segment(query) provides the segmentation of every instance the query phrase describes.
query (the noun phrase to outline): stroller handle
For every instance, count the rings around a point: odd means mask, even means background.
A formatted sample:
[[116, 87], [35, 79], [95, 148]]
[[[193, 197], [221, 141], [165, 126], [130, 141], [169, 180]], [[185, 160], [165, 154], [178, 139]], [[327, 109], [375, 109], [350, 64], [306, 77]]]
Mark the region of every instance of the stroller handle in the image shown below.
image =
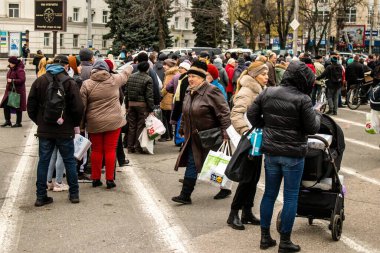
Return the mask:
[[316, 139], [322, 141], [326, 147], [327, 149], [329, 146], [329, 144], [327, 140], [320, 136], [316, 135], [309, 135], [308, 138], [311, 139]]

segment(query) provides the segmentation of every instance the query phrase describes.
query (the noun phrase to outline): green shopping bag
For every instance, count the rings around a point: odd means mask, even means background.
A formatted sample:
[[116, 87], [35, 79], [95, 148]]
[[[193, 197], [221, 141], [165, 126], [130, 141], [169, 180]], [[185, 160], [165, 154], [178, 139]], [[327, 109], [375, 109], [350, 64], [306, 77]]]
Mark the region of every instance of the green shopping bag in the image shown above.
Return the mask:
[[8, 100], [7, 105], [16, 109], [20, 108], [20, 94], [17, 93], [15, 87], [13, 80], [12, 82], [12, 89], [9, 93], [8, 96]]

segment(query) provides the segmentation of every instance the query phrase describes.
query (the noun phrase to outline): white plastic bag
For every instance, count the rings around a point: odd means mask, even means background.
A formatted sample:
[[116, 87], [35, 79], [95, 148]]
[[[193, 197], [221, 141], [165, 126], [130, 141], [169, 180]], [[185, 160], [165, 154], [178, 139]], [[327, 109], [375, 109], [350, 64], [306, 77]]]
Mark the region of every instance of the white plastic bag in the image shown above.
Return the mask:
[[210, 183], [215, 186], [231, 190], [233, 182], [225, 176], [224, 172], [231, 158], [230, 152], [230, 147], [229, 143], [225, 141], [221, 146], [217, 152], [210, 150], [210, 151], [203, 165], [202, 170], [198, 178], [200, 181], [204, 181]]
[[154, 140], [155, 139], [159, 136], [164, 134], [166, 131], [166, 129], [162, 122], [157, 118], [153, 115], [149, 115], [146, 119], [145, 122], [148, 135], [148, 137], [150, 140]]
[[74, 157], [78, 160], [82, 160], [83, 156], [86, 154], [87, 150], [91, 147], [91, 143], [88, 139], [84, 137], [79, 134], [75, 134], [74, 143]]
[[153, 153], [154, 147], [154, 140], [150, 140], [148, 136], [148, 132], [146, 128], [144, 128], [138, 139], [140, 143], [141, 148], [145, 151], [149, 152], [149, 154], [155, 154]]
[[380, 124], [379, 123], [378, 112], [372, 109], [370, 113], [366, 113], [366, 120], [365, 131], [370, 134], [376, 134], [380, 132], [379, 129]]
[[240, 135], [233, 126], [232, 124], [230, 127], [228, 127], [226, 131], [230, 139], [232, 146], [233, 149], [232, 152], [233, 153], [238, 145], [241, 139], [241, 137]]

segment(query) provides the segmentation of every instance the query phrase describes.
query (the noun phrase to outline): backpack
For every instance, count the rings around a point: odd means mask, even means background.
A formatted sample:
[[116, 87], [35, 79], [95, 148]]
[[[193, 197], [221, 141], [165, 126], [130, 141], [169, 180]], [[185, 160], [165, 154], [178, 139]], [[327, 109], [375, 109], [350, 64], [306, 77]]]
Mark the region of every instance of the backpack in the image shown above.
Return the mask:
[[46, 123], [61, 124], [57, 122], [61, 117], [62, 119], [65, 108], [65, 92], [64, 88], [63, 83], [72, 78], [68, 76], [64, 76], [61, 80], [58, 80], [56, 75], [53, 75], [49, 73], [46, 73], [46, 77], [49, 82], [46, 93], [43, 115], [43, 119]]
[[330, 78], [329, 80], [332, 86], [335, 87], [340, 87], [342, 85], [343, 71], [342, 67], [340, 65], [336, 65], [332, 64], [331, 67]]

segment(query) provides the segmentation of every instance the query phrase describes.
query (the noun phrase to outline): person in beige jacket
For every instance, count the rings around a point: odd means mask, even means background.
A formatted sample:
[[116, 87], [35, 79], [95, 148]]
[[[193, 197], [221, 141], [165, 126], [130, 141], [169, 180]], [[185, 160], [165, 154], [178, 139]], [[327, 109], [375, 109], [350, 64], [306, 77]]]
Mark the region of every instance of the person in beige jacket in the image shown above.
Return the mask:
[[176, 61], [172, 59], [166, 59], [163, 66], [165, 73], [164, 81], [162, 90], [161, 91], [162, 95], [162, 99], [160, 105], [160, 107], [162, 111], [163, 119], [162, 119], [166, 129], [165, 135], [162, 136], [159, 140], [160, 142], [171, 141], [173, 138], [173, 131], [172, 126], [170, 123], [171, 113], [173, 105], [173, 98], [174, 94], [167, 91], [166, 88], [167, 86], [176, 74], [179, 73], [178, 66], [176, 66]]
[[120, 97], [119, 88], [125, 84], [132, 71], [132, 67], [127, 67], [119, 74], [111, 74], [107, 63], [102, 60], [97, 60], [93, 66], [91, 73], [90, 79], [84, 81], [80, 91], [82, 100], [85, 107], [85, 115], [82, 124], [82, 130], [85, 125], [90, 137], [92, 143], [91, 164], [93, 187], [102, 186], [101, 176], [101, 172], [103, 157], [105, 161], [107, 190], [117, 186], [114, 182], [114, 171], [117, 143], [121, 127], [126, 124], [126, 120], [122, 113], [119, 97]]
[[[268, 82], [268, 67], [263, 61], [255, 61], [243, 72], [238, 80], [236, 94], [234, 98], [234, 106], [231, 111], [231, 122], [236, 131], [241, 135], [242, 135], [250, 129], [245, 115], [249, 107], [260, 93], [265, 89]], [[260, 220], [254, 216], [252, 212], [253, 202], [255, 196], [257, 183], [258, 183], [260, 176], [262, 160], [262, 156], [256, 156], [246, 164], [247, 169], [244, 172], [244, 179], [239, 184], [232, 202], [230, 214], [227, 223], [234, 229], [241, 230], [245, 229], [244, 224], [250, 223], [254, 225], [260, 225]], [[241, 221], [238, 213], [241, 208], [242, 210]]]

